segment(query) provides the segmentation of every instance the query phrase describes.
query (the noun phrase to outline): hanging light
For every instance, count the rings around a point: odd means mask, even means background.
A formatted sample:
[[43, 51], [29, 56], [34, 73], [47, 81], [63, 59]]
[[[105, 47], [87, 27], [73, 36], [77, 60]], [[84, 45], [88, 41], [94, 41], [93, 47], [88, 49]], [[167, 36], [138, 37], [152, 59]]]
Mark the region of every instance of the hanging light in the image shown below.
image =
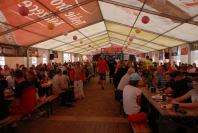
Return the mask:
[[132, 42], [134, 37], [135, 36], [130, 36], [128, 39], [129, 42]]
[[150, 19], [148, 16], [143, 16], [142, 19], [142, 23], [145, 24], [149, 23]]
[[138, 28], [134, 31], [137, 33], [140, 33], [141, 31], [142, 30]]
[[74, 35], [73, 38], [73, 40], [77, 40], [78, 39], [76, 35]]
[[19, 7], [18, 12], [19, 10], [19, 14], [23, 16], [27, 16], [29, 12], [29, 9], [23, 5], [24, 6]]
[[48, 28], [49, 30], [53, 30], [54, 28], [54, 24], [52, 23], [48, 23]]
[[83, 44], [83, 40], [82, 41], [81, 39], [80, 44]]

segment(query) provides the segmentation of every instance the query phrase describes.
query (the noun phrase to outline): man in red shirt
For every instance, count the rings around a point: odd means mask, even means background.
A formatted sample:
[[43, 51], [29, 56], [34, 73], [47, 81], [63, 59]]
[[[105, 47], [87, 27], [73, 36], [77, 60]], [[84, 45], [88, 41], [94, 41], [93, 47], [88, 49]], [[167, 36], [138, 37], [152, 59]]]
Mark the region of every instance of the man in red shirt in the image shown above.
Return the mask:
[[97, 63], [97, 70], [99, 74], [100, 78], [100, 82], [103, 90], [104, 90], [104, 88], [106, 81], [106, 74], [108, 67], [108, 66], [105, 60], [101, 57], [100, 57]]

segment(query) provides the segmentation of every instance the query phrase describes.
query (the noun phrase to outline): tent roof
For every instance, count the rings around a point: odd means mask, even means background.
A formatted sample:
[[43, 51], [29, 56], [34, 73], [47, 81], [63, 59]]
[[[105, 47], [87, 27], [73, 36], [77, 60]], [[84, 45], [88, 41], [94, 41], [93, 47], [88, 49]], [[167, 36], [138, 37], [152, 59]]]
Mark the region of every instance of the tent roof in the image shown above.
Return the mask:
[[[198, 31], [198, 0], [14, 0], [0, 0], [0, 43], [24, 46], [30, 46], [38, 48], [49, 49], [73, 53], [90, 54], [99, 51], [99, 48], [113, 46], [119, 46], [123, 47], [125, 52], [129, 52], [135, 54], [164, 49], [170, 47], [178, 46], [179, 45], [190, 42], [197, 41]], [[28, 16], [21, 16], [18, 10], [21, 5], [26, 6], [29, 10]], [[141, 20], [143, 16], [148, 16], [150, 20], [149, 24], [143, 24]], [[48, 30], [48, 23], [53, 23], [55, 27], [53, 30]], [[134, 38], [132, 42], [127, 42], [130, 35]], [[136, 33], [136, 29], [141, 29], [141, 33]], [[73, 40], [73, 36], [77, 36], [77, 40]]]

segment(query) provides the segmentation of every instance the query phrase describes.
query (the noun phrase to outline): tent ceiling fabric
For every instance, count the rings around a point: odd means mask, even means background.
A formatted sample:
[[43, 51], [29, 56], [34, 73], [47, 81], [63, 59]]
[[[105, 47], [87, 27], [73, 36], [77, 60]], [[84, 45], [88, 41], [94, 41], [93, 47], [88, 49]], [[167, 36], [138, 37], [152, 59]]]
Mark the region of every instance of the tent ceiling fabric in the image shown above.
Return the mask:
[[[0, 43], [27, 46], [31, 46], [36, 48], [49, 49], [66, 52], [86, 54], [98, 52], [101, 47], [118, 46], [123, 47], [123, 52], [130, 52], [135, 54], [164, 49], [168, 47], [173, 47], [190, 42], [197, 41], [198, 31], [198, 0], [147, 0], [144, 6], [144, 0], [0, 0]], [[25, 6], [30, 10], [28, 16], [21, 16], [18, 11], [18, 8], [23, 5]], [[143, 24], [141, 20], [143, 16], [148, 16], [150, 20], [149, 24]], [[48, 29], [48, 23], [53, 23], [55, 27], [52, 31]], [[128, 37], [133, 36], [133, 41], [128, 44]], [[137, 28], [141, 30], [141, 33], [136, 33]], [[77, 40], [73, 40], [73, 36], [77, 36]], [[63, 35], [67, 32], [67, 35]]]

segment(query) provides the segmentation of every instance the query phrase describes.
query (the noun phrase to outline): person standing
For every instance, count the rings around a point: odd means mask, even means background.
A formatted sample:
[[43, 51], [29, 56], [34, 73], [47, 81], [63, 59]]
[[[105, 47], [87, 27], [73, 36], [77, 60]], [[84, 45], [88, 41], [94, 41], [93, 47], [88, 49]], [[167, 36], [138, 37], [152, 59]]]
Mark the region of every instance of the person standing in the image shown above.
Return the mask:
[[83, 71], [84, 73], [83, 66], [82, 68], [79, 61], [78, 63], [77, 61], [76, 66], [74, 70], [74, 95], [76, 100], [79, 99], [83, 99], [85, 97], [83, 89], [83, 78], [84, 74]]
[[151, 65], [152, 67], [152, 62], [149, 58], [149, 56], [146, 56], [146, 58], [144, 62], [144, 64], [147, 70]]
[[110, 59], [108, 61], [109, 72], [109, 76], [110, 84], [112, 82], [115, 71], [116, 62], [111, 56]]
[[97, 70], [99, 74], [100, 78], [100, 81], [102, 89], [104, 90], [104, 88], [106, 81], [106, 73], [108, 69], [108, 66], [105, 60], [101, 57], [100, 57], [98, 62], [97, 63]]

